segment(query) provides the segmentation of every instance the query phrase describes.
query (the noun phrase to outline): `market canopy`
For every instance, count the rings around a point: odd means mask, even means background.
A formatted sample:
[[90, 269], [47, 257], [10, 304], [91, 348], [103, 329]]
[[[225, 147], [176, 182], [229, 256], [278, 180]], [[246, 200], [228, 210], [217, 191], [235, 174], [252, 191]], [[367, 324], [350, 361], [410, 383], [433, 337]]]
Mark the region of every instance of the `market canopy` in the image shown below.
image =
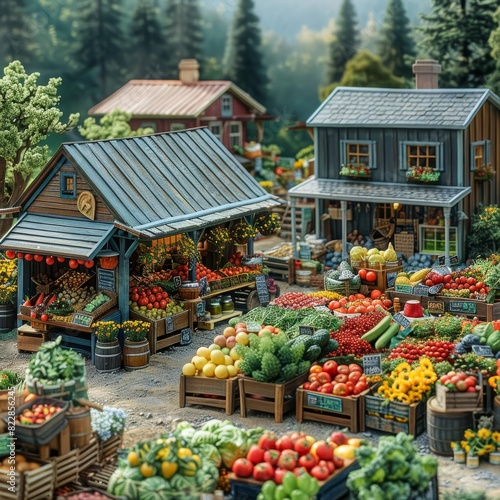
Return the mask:
[[12, 228], [2, 241], [1, 247], [6, 249], [13, 248], [20, 252], [33, 254], [37, 253], [75, 258], [86, 260], [94, 258], [99, 249], [110, 239], [116, 229], [113, 223], [105, 223], [66, 217], [53, 216], [34, 214], [25, 214]]

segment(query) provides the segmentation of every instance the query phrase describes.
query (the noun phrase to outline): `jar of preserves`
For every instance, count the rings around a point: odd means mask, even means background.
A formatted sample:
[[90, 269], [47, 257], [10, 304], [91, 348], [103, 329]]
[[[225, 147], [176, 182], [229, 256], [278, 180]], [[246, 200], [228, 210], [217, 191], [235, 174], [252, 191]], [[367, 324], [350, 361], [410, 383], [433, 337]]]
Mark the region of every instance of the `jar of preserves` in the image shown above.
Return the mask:
[[224, 295], [226, 296], [222, 296], [221, 301], [222, 311], [224, 314], [228, 314], [234, 312], [234, 303], [232, 297], [229, 295]]
[[209, 311], [211, 315], [212, 319], [215, 318], [222, 316], [222, 308], [220, 299], [216, 298], [217, 299], [212, 299], [208, 308]]

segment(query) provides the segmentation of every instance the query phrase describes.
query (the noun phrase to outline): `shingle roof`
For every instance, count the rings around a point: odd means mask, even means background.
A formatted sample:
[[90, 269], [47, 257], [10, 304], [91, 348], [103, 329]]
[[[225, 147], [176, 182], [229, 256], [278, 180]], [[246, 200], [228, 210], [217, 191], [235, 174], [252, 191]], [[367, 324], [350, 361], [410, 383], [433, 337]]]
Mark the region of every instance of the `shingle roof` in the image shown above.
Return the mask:
[[89, 110], [89, 115], [103, 115], [117, 109], [128, 112], [134, 116], [143, 117], [197, 117], [212, 103], [226, 92], [232, 93], [258, 113], [264, 113], [266, 108], [256, 101], [247, 93], [229, 81], [199, 81], [194, 83], [186, 84], [178, 80], [131, 80], [115, 92]]
[[434, 89], [430, 90], [412, 89], [387, 89], [365, 88], [337, 87], [307, 121], [307, 125], [311, 126], [374, 127], [404, 127], [417, 128], [424, 127], [465, 129], [481, 105], [488, 99], [500, 108], [500, 99], [488, 89]]
[[158, 238], [166, 235], [191, 231], [255, 213], [281, 203], [277, 197], [267, 193], [207, 128], [188, 130], [122, 139], [62, 144], [62, 152], [99, 196], [114, 215], [117, 222], [133, 230], [145, 238]]

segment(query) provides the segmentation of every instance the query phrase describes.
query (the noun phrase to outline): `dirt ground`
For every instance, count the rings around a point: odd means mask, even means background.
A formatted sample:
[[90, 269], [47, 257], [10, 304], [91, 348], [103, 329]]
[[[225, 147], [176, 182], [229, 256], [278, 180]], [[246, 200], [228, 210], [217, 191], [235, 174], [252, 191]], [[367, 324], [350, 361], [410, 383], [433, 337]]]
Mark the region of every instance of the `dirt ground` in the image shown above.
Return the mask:
[[[191, 345], [171, 347], [152, 356], [148, 368], [131, 372], [121, 371], [109, 374], [98, 373], [88, 359], [86, 365], [90, 399], [103, 405], [121, 408], [127, 412], [129, 417], [123, 445], [128, 446], [141, 439], [153, 437], [166, 430], [176, 421], [187, 420], [193, 424], [199, 424], [211, 418], [228, 419], [242, 427], [261, 427], [280, 433], [298, 428], [318, 438], [326, 438], [337, 427], [313, 422], [297, 423], [294, 412], [290, 412], [280, 424], [275, 423], [272, 415], [259, 412], [249, 412], [248, 418], [241, 418], [239, 411], [227, 418], [223, 410], [198, 406], [179, 407], [179, 378], [183, 364], [189, 361], [199, 346], [209, 346], [217, 332], [221, 332], [226, 325], [220, 324], [215, 331], [195, 331]], [[500, 467], [482, 462], [479, 469], [468, 469], [463, 465], [455, 464], [451, 458], [437, 457], [439, 461], [439, 482], [440, 492], [476, 491], [486, 491], [489, 499], [500, 499]], [[31, 355], [17, 352], [16, 331], [6, 334], [0, 334], [0, 368], [13, 370], [22, 375], [24, 374]], [[423, 453], [430, 453], [427, 435], [423, 434], [416, 439], [419, 450]], [[355, 435], [376, 441], [382, 434], [372, 431]], [[283, 293], [291, 288], [280, 280], [279, 284]], [[305, 290], [302, 288], [291, 287], [296, 290]]]

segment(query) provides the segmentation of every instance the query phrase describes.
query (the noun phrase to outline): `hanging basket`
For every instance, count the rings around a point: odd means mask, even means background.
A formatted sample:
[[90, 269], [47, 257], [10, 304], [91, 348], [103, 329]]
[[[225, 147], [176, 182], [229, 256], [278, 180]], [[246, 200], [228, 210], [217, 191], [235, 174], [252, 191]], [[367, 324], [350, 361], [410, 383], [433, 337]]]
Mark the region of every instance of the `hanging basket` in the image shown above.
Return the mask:
[[395, 224], [386, 224], [388, 225], [381, 226], [377, 228], [374, 228], [370, 234], [370, 237], [373, 241], [376, 248], [380, 250], [386, 250], [393, 235], [395, 230]]

